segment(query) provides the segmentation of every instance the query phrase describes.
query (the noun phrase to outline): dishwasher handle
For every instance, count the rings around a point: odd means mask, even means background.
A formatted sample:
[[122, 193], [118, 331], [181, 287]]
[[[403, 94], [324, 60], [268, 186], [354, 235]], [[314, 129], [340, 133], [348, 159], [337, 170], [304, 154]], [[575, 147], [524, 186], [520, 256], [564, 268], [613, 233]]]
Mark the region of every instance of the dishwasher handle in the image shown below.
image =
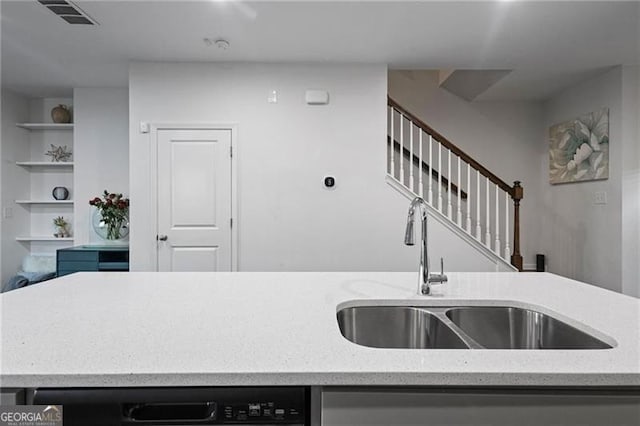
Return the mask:
[[128, 422], [143, 422], [147, 424], [150, 422], [180, 422], [186, 424], [200, 424], [207, 421], [215, 420], [217, 412], [217, 406], [215, 402], [179, 402], [173, 403], [163, 402], [161, 403], [141, 403], [123, 404], [123, 410], [124, 420]]

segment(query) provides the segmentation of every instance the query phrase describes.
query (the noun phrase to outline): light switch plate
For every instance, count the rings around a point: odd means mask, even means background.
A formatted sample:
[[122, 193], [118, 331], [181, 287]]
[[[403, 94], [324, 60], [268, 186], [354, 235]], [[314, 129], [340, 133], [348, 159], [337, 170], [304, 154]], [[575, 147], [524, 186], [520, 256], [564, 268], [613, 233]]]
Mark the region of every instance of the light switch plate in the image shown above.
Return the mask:
[[272, 90], [269, 94], [267, 98], [267, 102], [271, 104], [274, 104], [278, 102], [278, 95], [276, 90]]
[[594, 204], [599, 205], [603, 205], [607, 204], [607, 193], [604, 191], [596, 191], [594, 195]]
[[3, 209], [3, 217], [6, 219], [11, 218], [13, 217], [13, 213], [12, 208], [8, 207], [7, 207]]

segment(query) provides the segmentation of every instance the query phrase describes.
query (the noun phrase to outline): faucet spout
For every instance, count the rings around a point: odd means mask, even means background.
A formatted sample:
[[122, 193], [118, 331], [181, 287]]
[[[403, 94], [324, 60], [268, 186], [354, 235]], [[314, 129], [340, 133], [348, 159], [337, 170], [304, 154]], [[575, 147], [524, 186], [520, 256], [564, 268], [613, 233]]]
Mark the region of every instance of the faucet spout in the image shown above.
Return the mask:
[[408, 213], [404, 240], [405, 244], [411, 246], [415, 244], [415, 233], [414, 226], [416, 209], [420, 211], [421, 217], [421, 249], [419, 269], [419, 283], [418, 294], [429, 295], [431, 291], [430, 283], [443, 283], [447, 281], [447, 277], [443, 272], [443, 260], [441, 259], [441, 274], [430, 274], [429, 269], [428, 244], [427, 209], [427, 204], [422, 197], [415, 197], [411, 203]]
[[406, 227], [405, 232], [405, 237], [404, 239], [405, 245], [411, 246], [415, 245], [414, 224], [415, 209], [410, 209], [408, 214]]

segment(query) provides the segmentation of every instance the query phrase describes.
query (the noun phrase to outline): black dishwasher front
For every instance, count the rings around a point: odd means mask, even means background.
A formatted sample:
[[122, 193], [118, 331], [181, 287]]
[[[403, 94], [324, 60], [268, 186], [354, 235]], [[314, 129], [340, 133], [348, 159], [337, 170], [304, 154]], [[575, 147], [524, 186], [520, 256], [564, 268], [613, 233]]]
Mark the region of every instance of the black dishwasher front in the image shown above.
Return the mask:
[[33, 403], [39, 405], [63, 405], [63, 425], [68, 426], [103, 426], [210, 425], [287, 425], [304, 426], [309, 425], [309, 395], [310, 391], [308, 387], [182, 387], [176, 388], [42, 388], [35, 390]]

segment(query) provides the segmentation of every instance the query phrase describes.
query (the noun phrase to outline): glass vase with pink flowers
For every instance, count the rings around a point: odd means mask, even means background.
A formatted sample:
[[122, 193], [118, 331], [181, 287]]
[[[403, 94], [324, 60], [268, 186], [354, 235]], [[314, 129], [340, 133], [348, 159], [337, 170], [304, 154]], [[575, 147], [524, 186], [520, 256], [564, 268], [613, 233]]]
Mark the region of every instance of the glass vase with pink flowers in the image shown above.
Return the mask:
[[120, 193], [112, 193], [105, 190], [101, 197], [95, 197], [88, 201], [90, 205], [97, 208], [94, 214], [93, 225], [94, 229], [98, 235], [104, 239], [112, 241], [120, 240], [126, 237], [129, 232], [129, 221], [128, 217], [130, 201]]

